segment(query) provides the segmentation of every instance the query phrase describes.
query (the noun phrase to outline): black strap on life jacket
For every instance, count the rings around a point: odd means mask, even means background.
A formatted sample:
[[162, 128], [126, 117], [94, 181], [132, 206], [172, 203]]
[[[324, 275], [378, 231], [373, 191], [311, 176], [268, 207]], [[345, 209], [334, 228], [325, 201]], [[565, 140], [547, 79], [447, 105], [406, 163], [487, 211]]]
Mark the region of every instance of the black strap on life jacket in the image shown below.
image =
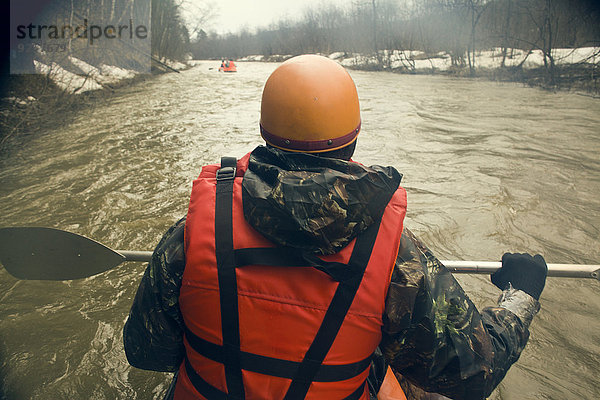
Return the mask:
[[[194, 369], [186, 356], [185, 363], [186, 373], [190, 381], [196, 390], [205, 398], [211, 400], [227, 400], [231, 398], [228, 394], [219, 390], [204, 380]], [[365, 391], [366, 380], [365, 383], [361, 384], [353, 393], [341, 400], [359, 400]]]
[[[338, 333], [360, 285], [378, 233], [379, 223], [374, 224], [358, 236], [348, 264], [326, 262], [315, 256], [303, 254], [293, 249], [274, 248], [234, 249], [232, 216], [234, 179], [236, 172], [236, 158], [223, 157], [217, 175], [215, 214], [215, 239], [221, 313], [223, 345], [216, 345], [199, 337], [186, 328], [185, 335], [190, 346], [201, 355], [224, 365], [227, 385], [227, 394], [211, 385], [198, 375], [186, 357], [185, 368], [190, 381], [199, 393], [208, 399], [244, 399], [245, 395], [242, 377], [242, 369], [268, 375], [291, 379], [291, 383], [285, 396], [286, 400], [304, 399], [312, 382], [332, 382], [350, 379], [365, 371], [370, 363], [371, 357], [356, 363], [341, 365], [322, 365]], [[258, 355], [240, 351], [239, 318], [236, 269], [246, 265], [267, 265], [287, 267], [315, 267], [329, 274], [339, 284], [315, 338], [301, 362], [297, 362]], [[355, 400], [361, 397], [365, 389], [364, 383], [343, 400]]]
[[[242, 369], [253, 372], [292, 380], [302, 363], [281, 359], [240, 351], [240, 364]], [[365, 371], [371, 365], [372, 355], [360, 361], [354, 363], [337, 365], [321, 365], [314, 379], [315, 382], [334, 382], [346, 380], [356, 377]], [[192, 349], [202, 356], [218, 363], [224, 363], [224, 350], [223, 346], [208, 341], [196, 335], [184, 326], [186, 340]]]
[[221, 314], [225, 372], [229, 398], [236, 399], [244, 399], [244, 390], [240, 360], [240, 345], [237, 286], [233, 242], [232, 207], [234, 182], [236, 173], [237, 159], [230, 157], [222, 157], [221, 162], [221, 167], [216, 174], [215, 235], [216, 256], [218, 276]]
[[351, 268], [360, 270], [360, 272], [343, 281], [339, 282], [338, 286], [321, 325], [298, 370], [288, 390], [284, 399], [289, 400], [304, 399], [315, 377], [334, 341], [338, 333], [360, 285], [376, 239], [379, 227], [379, 223], [372, 225], [364, 232], [358, 236], [348, 264]]

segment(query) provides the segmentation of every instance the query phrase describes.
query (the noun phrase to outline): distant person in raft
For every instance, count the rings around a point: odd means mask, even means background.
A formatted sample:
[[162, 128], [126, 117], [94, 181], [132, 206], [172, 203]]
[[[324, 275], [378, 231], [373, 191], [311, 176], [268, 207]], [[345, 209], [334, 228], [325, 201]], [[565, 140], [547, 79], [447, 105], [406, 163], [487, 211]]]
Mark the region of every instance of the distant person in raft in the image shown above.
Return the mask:
[[219, 71], [230, 72], [236, 72], [237, 69], [234, 62], [230, 60], [222, 60], [221, 66], [219, 69]]
[[399, 378], [408, 399], [430, 398], [483, 399], [489, 396], [521, 353], [528, 340], [530, 323], [539, 309], [539, 298], [545, 284], [547, 266], [541, 255], [503, 254], [502, 267], [490, 279], [502, 292], [497, 305], [478, 311], [454, 277], [403, 223], [407, 208], [406, 192], [400, 185], [402, 176], [394, 167], [366, 166], [351, 160], [361, 125], [357, 90], [348, 72], [336, 62], [322, 56], [304, 55], [283, 62], [268, 78], [262, 94], [260, 131], [265, 143], [239, 159], [224, 157], [219, 163], [204, 166], [193, 186], [187, 215], [168, 230], [156, 248], [136, 294], [124, 332], [125, 351], [131, 366], [147, 370], [179, 372], [174, 389], [174, 399], [368, 399], [377, 394], [385, 374]]

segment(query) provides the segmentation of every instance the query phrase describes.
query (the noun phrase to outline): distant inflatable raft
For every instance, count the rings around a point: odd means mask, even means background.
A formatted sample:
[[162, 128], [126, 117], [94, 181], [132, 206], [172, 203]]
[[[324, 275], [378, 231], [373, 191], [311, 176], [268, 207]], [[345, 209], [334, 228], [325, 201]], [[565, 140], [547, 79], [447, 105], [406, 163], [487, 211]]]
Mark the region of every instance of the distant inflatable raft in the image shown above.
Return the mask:
[[229, 61], [222, 63], [220, 69], [219, 67], [219, 71], [228, 72], [237, 72], [237, 69], [235, 63], [232, 61]]

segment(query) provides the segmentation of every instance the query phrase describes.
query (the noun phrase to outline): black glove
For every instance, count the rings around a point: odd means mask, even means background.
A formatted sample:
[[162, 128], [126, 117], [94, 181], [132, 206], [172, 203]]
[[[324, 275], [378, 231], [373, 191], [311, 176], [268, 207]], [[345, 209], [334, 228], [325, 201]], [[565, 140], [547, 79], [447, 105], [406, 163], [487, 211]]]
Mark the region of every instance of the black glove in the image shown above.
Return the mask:
[[548, 269], [544, 258], [538, 254], [533, 257], [526, 253], [519, 254], [505, 253], [502, 257], [502, 267], [490, 276], [492, 283], [502, 290], [505, 290], [510, 282], [513, 288], [523, 291], [538, 300], [544, 287]]

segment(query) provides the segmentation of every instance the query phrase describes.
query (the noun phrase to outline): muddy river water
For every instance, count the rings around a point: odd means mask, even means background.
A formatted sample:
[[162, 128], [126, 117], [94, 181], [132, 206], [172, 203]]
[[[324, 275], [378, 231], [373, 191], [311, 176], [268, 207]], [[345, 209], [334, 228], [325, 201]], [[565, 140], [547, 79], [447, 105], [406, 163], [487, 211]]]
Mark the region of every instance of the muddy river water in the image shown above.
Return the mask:
[[[571, 93], [551, 93], [514, 84], [424, 76], [352, 71], [360, 95], [363, 125], [354, 159], [365, 164], [394, 165], [403, 175], [409, 203], [406, 224], [442, 259], [498, 261], [504, 251], [543, 253], [549, 263], [600, 263], [600, 100]], [[217, 73], [218, 62], [204, 62], [180, 74], [168, 74], [119, 91], [114, 96], [9, 150], [0, 162], [0, 226], [49, 226], [89, 236], [113, 248], [151, 251], [165, 230], [185, 213], [192, 182], [203, 164], [217, 162], [222, 155], [241, 156], [261, 143], [258, 131], [261, 89], [275, 63], [239, 63], [237, 74]], [[145, 265], [128, 263], [92, 278], [62, 282], [18, 281], [0, 268], [0, 399], [161, 399], [170, 375], [137, 370], [128, 366], [122, 346], [122, 329]], [[541, 298], [542, 310], [532, 324], [530, 342], [491, 399], [600, 399], [600, 282], [580, 279], [549, 278]], [[495, 303], [499, 293], [486, 276], [456, 276], [479, 308]]]

